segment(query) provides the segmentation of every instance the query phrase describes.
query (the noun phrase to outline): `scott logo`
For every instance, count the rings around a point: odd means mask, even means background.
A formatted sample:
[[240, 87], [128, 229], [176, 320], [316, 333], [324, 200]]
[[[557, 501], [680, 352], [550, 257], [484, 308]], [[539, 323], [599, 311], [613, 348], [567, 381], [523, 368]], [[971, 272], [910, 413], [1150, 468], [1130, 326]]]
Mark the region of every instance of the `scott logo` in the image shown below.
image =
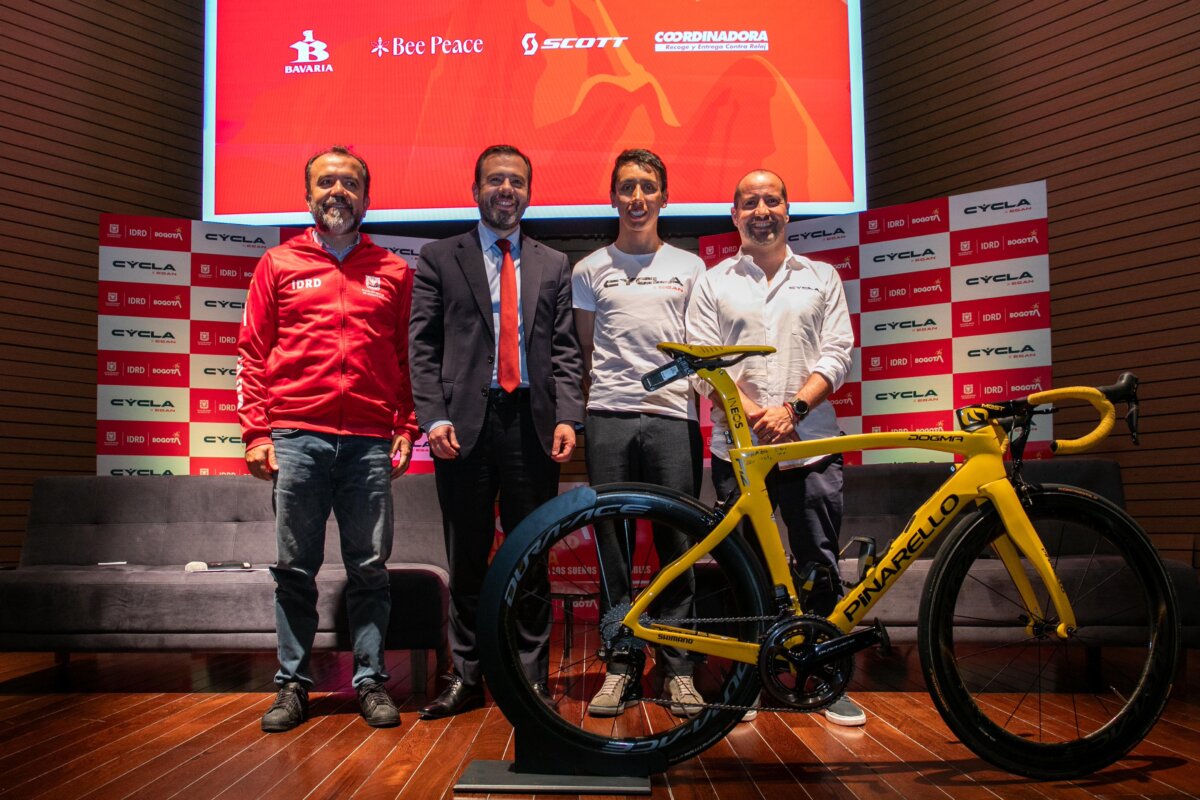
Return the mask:
[[963, 210], [965, 214], [971, 214], [982, 213], [990, 211], [1008, 211], [1025, 207], [1030, 207], [1033, 205], [1027, 199], [1020, 199], [1014, 203], [1006, 201], [1002, 202], [990, 203], [967, 207]]
[[539, 41], [535, 33], [530, 32], [524, 35], [521, 42], [524, 54], [532, 57], [539, 49], [554, 50], [575, 50], [598, 49], [609, 47], [616, 49], [621, 47], [630, 38], [621, 36], [613, 37], [585, 37], [545, 38]]

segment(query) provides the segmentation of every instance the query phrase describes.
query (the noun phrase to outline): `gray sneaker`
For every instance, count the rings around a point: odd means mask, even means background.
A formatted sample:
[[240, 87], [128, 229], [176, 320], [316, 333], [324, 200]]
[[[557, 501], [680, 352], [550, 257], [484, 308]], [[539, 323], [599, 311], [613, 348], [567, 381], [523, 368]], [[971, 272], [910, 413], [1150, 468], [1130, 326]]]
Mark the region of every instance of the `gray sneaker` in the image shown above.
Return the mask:
[[699, 715], [705, 701], [696, 689], [691, 676], [673, 676], [666, 682], [666, 697], [671, 701], [669, 709], [672, 714], [679, 717], [695, 717]]
[[862, 709], [850, 699], [848, 695], [844, 695], [824, 710], [824, 716], [830, 722], [837, 725], [851, 727], [865, 725], [866, 717]]
[[263, 716], [261, 722], [261, 729], [265, 732], [283, 732], [293, 729], [306, 719], [308, 714], [308, 694], [306, 689], [301, 683], [292, 681], [284, 684], [278, 691], [275, 701]]
[[356, 688], [361, 714], [370, 726], [378, 728], [395, 727], [400, 721], [398, 709], [382, 684], [372, 680], [368, 680]]
[[619, 715], [627, 708], [637, 703], [636, 699], [630, 697], [630, 690], [634, 680], [630, 674], [608, 673], [605, 678], [603, 684], [588, 705], [588, 714], [597, 717], [613, 717]]

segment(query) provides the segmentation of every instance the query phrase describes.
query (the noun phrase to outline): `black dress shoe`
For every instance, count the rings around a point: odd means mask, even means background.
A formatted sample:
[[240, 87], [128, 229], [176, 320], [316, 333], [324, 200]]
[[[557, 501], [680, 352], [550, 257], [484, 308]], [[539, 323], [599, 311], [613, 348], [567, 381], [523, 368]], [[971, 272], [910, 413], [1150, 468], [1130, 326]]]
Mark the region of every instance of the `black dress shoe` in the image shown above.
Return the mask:
[[484, 694], [481, 686], [467, 684], [460, 676], [453, 676], [447, 688], [431, 703], [421, 708], [418, 713], [422, 719], [438, 719], [451, 716], [484, 706]]

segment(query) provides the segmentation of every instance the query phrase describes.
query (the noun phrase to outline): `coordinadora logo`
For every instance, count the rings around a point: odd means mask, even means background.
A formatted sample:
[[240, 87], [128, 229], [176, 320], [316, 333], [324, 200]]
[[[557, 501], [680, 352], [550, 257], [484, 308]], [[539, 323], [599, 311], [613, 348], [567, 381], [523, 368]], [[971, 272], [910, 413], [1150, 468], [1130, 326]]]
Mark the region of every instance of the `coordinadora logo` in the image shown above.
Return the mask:
[[654, 38], [656, 52], [735, 51], [769, 51], [769, 36], [766, 30], [685, 30], [683, 31], [657, 31]]
[[609, 48], [620, 48], [630, 38], [621, 36], [589, 37], [556, 37], [539, 39], [535, 33], [530, 32], [524, 35], [521, 41], [524, 55], [531, 56], [537, 53], [539, 49], [552, 50], [579, 50]]

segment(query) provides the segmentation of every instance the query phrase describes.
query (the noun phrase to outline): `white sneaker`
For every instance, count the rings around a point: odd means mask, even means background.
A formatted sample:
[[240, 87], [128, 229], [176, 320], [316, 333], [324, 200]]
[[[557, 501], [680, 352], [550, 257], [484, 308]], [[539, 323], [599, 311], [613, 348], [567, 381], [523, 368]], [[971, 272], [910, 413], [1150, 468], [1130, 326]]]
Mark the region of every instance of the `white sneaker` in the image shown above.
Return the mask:
[[823, 711], [825, 718], [831, 723], [841, 726], [851, 727], [865, 725], [866, 717], [862, 709], [850, 699], [848, 695], [844, 695]]
[[755, 700], [752, 707], [746, 711], [744, 713], [739, 722], [751, 722], [755, 720], [759, 713], [759, 707], [761, 704], [761, 693]]
[[666, 682], [666, 697], [671, 700], [669, 710], [674, 716], [691, 718], [699, 715], [705, 701], [696, 689], [691, 676], [673, 676]]
[[588, 706], [588, 714], [597, 717], [613, 717], [619, 715], [628, 707], [636, 704], [636, 700], [627, 698], [627, 690], [632, 683], [632, 678], [629, 674], [613, 673], [608, 673], [601, 687], [592, 699]]

